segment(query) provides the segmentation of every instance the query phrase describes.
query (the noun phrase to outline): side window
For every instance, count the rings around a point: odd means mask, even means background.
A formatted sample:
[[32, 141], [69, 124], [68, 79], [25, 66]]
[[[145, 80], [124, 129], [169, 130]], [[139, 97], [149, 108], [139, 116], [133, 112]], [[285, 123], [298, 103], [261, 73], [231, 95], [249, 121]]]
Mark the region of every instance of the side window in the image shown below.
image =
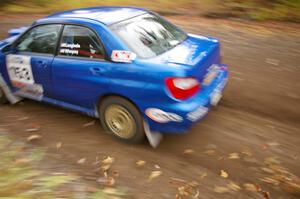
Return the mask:
[[56, 49], [56, 46], [58, 41], [61, 25], [55, 24], [51, 24], [53, 25], [41, 25], [36, 27], [32, 29], [24, 35], [21, 38], [17, 43], [16, 48], [19, 52], [30, 52], [37, 53], [50, 54], [54, 54]]
[[66, 25], [63, 31], [59, 52], [60, 55], [78, 57], [104, 59], [104, 49], [101, 44], [100, 44], [96, 34], [88, 28], [79, 26], [70, 25]]

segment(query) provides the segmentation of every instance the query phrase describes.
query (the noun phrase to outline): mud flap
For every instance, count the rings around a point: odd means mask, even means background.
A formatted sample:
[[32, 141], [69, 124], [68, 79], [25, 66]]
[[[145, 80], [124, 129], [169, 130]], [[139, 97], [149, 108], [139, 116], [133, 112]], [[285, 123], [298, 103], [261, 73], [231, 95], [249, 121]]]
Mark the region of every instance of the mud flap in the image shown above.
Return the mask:
[[144, 122], [144, 130], [147, 138], [151, 146], [154, 148], [158, 147], [158, 146], [163, 138], [162, 134], [158, 132], [151, 132], [151, 131], [147, 122], [145, 120]]
[[10, 89], [7, 85], [2, 76], [0, 72], [0, 87], [3, 91], [7, 99], [11, 104], [15, 104], [22, 100], [23, 99], [13, 94]]

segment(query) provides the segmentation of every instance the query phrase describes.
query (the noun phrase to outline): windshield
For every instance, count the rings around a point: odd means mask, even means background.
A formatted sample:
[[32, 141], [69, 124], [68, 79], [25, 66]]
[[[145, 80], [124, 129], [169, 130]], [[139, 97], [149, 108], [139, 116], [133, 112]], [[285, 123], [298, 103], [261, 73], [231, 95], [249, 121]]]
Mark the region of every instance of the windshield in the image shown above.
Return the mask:
[[126, 43], [129, 48], [141, 58], [149, 58], [154, 57], [163, 53], [171, 49], [179, 44], [184, 41], [188, 37], [185, 33], [172, 24], [168, 22], [160, 17], [152, 14], [145, 14], [140, 16], [114, 24], [110, 28]]

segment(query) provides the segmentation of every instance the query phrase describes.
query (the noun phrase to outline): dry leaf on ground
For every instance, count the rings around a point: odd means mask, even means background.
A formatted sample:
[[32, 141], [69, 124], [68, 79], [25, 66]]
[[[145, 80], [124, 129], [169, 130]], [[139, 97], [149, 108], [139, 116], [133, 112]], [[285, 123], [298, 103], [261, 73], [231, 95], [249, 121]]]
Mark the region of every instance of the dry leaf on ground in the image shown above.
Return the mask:
[[82, 158], [78, 160], [77, 163], [80, 164], [84, 164], [86, 161], [86, 159], [84, 158]]
[[148, 181], [151, 181], [156, 178], [162, 175], [162, 171], [152, 171], [148, 179]]
[[229, 182], [231, 183], [227, 184], [227, 187], [232, 190], [235, 191], [237, 191], [241, 190], [241, 187], [237, 184], [233, 182]]
[[257, 187], [253, 184], [249, 183], [245, 183], [244, 185], [243, 183], [243, 186], [246, 190], [254, 192], [257, 192]]
[[28, 142], [35, 140], [41, 139], [42, 137], [42, 136], [38, 134], [33, 134], [35, 135], [30, 135], [27, 139]]
[[209, 155], [215, 155], [216, 151], [212, 149], [210, 149], [203, 152], [206, 154]]
[[86, 127], [90, 126], [95, 125], [96, 120], [95, 122], [95, 120], [92, 121], [82, 125], [82, 127]]
[[103, 164], [112, 164], [114, 162], [114, 158], [109, 156], [103, 160], [102, 163]]
[[226, 171], [222, 170], [221, 169], [220, 173], [221, 171], [220, 176], [224, 178], [228, 178], [229, 175]]
[[146, 161], [142, 160], [138, 160], [136, 163], [137, 166], [144, 166], [146, 163]]
[[230, 189], [226, 187], [220, 186], [215, 186], [214, 188], [214, 192], [219, 193], [226, 193], [230, 192]]
[[240, 159], [240, 157], [238, 153], [231, 153], [230, 155], [229, 153], [228, 159]]
[[195, 151], [192, 149], [185, 149], [183, 153], [185, 155], [189, 155], [194, 153]]
[[62, 142], [57, 142], [56, 144], [56, 148], [57, 150], [61, 148], [62, 146]]

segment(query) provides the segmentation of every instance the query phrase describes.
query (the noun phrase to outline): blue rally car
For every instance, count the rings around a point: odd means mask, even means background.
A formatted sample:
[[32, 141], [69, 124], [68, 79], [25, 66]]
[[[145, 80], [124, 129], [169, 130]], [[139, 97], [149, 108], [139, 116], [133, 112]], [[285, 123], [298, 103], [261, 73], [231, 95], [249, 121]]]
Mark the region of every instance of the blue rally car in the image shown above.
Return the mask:
[[208, 112], [212, 105], [216, 105], [221, 98], [228, 79], [228, 67], [221, 63], [220, 43], [217, 39], [186, 33], [157, 14], [144, 9], [129, 7], [96, 7], [72, 10], [54, 14], [36, 21], [30, 27], [10, 30], [10, 37], [0, 42], [0, 104], [9, 101], [13, 104], [22, 98], [28, 98], [49, 103], [73, 110], [81, 112], [100, 119], [103, 128], [120, 140], [130, 143], [136, 143], [145, 138], [145, 125], [150, 132], [173, 133], [180, 133], [185, 132], [194, 124], [201, 120]]

